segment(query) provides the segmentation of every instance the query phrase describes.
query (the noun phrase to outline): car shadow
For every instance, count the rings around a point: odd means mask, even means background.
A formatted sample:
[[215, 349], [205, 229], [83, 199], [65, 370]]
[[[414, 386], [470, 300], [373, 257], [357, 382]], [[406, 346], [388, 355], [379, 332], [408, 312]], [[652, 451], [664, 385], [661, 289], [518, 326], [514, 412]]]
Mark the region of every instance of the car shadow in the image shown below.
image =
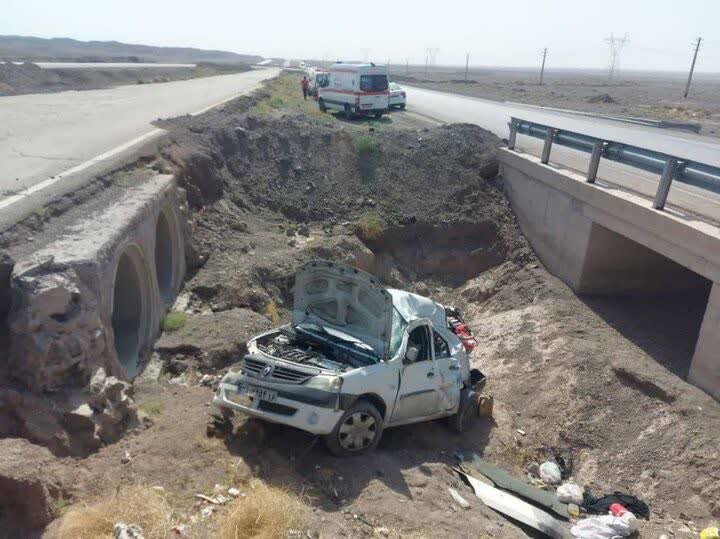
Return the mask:
[[258, 476], [271, 485], [286, 487], [293, 482], [298, 489], [306, 489], [309, 485], [318, 495], [314, 501], [325, 510], [332, 511], [355, 500], [365, 489], [371, 481], [379, 481], [400, 495], [412, 500], [411, 483], [419, 478], [432, 475], [431, 465], [440, 464], [454, 466], [458, 464], [457, 453], [482, 455], [495, 425], [493, 419], [475, 417], [464, 434], [460, 434], [452, 430], [445, 420], [430, 421], [386, 430], [376, 451], [347, 458], [336, 457], [327, 450], [321, 437], [293, 428], [269, 423], [252, 418], [241, 417], [234, 420], [234, 429], [224, 437], [229, 454], [242, 458]]

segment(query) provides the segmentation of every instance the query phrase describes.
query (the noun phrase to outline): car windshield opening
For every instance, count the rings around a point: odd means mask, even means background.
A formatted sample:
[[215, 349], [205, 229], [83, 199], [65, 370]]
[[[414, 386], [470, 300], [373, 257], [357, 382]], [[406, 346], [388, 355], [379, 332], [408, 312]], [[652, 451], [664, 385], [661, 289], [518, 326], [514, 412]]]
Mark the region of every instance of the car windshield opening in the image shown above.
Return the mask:
[[379, 92], [384, 91], [388, 89], [388, 82], [387, 75], [362, 75], [360, 78], [360, 90], [367, 92]]

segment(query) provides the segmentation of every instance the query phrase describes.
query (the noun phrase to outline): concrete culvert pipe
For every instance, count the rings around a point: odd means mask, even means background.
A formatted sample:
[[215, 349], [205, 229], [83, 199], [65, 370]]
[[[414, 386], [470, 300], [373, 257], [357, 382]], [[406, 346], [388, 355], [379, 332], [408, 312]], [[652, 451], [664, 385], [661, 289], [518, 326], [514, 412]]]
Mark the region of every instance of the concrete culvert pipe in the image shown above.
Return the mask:
[[159, 215], [156, 229], [155, 248], [155, 262], [156, 274], [161, 298], [167, 307], [172, 303], [174, 296], [174, 274], [175, 258], [173, 236], [170, 224], [164, 212]]
[[125, 251], [119, 259], [114, 283], [112, 321], [115, 347], [118, 360], [123, 368], [127, 377], [133, 377], [137, 372], [140, 359], [140, 350], [147, 333], [148, 319], [148, 304], [146, 278], [142, 264], [141, 255], [132, 248]]

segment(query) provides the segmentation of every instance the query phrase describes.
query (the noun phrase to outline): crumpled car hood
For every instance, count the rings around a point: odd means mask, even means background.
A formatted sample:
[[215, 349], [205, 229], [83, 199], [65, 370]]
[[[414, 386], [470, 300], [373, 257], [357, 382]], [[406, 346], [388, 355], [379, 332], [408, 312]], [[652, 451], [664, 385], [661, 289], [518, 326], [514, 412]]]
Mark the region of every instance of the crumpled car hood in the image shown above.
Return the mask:
[[293, 324], [316, 324], [343, 332], [363, 342], [373, 348], [381, 359], [387, 359], [392, 325], [392, 297], [374, 276], [350, 266], [326, 261], [311, 261], [299, 268], [295, 275], [294, 303], [293, 308]]

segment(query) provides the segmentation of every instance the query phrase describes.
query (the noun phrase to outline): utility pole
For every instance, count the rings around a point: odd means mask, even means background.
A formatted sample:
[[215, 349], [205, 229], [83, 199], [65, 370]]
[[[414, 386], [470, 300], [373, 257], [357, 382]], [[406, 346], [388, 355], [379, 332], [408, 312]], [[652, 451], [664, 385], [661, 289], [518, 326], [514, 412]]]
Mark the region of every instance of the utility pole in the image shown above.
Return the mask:
[[469, 80], [468, 79], [468, 74], [469, 62], [470, 52], [466, 53], [466, 58], [465, 77], [465, 81]]
[[692, 61], [688, 78], [683, 98], [687, 98], [688, 96], [689, 90], [694, 70], [695, 65], [702, 39], [701, 37], [698, 37], [695, 43], [695, 49]]
[[543, 84], [544, 71], [546, 60], [547, 52], [547, 48], [544, 48], [542, 54], [542, 63], [541, 68], [539, 85]]
[[406, 75], [409, 75], [409, 58], [406, 57]]
[[615, 38], [612, 32], [610, 36], [604, 40], [609, 46], [610, 50], [609, 69], [609, 78], [611, 82], [619, 71], [619, 57], [622, 50], [629, 42], [627, 33], [621, 38]]

